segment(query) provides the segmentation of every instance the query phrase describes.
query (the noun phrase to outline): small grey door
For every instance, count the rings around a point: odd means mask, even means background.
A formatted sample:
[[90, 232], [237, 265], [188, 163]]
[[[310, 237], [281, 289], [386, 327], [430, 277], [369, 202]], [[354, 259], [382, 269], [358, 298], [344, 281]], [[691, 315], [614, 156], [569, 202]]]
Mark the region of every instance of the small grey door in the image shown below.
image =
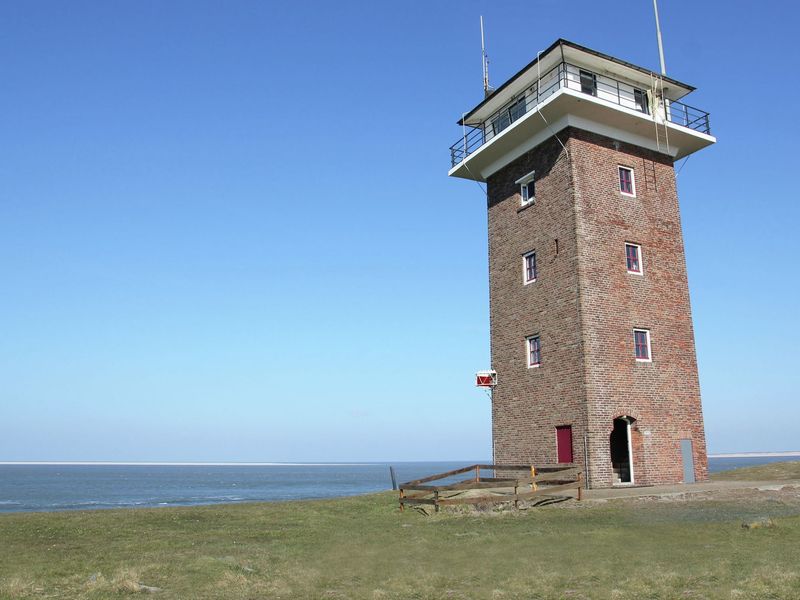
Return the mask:
[[692, 440], [688, 439], [681, 439], [681, 449], [683, 465], [684, 483], [695, 483], [694, 469], [693, 450]]

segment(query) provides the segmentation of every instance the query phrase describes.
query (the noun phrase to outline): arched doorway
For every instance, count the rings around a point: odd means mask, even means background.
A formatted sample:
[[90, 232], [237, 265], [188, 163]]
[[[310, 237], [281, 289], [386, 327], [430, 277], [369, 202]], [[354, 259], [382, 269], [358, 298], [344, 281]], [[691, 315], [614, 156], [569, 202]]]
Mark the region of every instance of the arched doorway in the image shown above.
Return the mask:
[[636, 420], [632, 417], [624, 416], [614, 419], [613, 424], [613, 429], [610, 436], [610, 449], [613, 477], [613, 484], [633, 484], [634, 480], [631, 435], [631, 424]]

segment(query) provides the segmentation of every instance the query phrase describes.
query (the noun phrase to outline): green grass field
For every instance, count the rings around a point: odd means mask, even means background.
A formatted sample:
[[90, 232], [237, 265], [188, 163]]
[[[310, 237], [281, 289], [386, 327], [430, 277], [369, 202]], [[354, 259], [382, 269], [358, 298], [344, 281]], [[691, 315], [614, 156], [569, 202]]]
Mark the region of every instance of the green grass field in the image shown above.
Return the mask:
[[741, 468], [720, 472], [712, 475], [711, 479], [714, 481], [732, 481], [736, 480], [745, 481], [750, 480], [777, 481], [800, 480], [800, 461], [792, 461], [790, 462], [778, 462], [752, 467]]
[[[322, 501], [153, 509], [0, 515], [0, 598], [114, 598], [135, 595], [159, 598], [492, 598], [633, 598], [800, 598], [800, 490], [787, 488], [781, 491], [736, 491], [709, 498], [569, 502], [517, 512], [443, 512], [429, 517], [412, 510], [398, 512], [395, 493]], [[742, 524], [770, 517], [775, 526], [745, 529]]]

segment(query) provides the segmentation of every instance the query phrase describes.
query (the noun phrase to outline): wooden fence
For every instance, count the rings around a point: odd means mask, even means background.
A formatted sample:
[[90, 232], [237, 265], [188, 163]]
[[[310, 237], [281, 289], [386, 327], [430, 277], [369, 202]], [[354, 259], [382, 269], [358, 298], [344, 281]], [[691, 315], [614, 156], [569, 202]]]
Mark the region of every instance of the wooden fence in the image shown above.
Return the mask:
[[[568, 490], [577, 490], [577, 499], [581, 501], [583, 488], [582, 471], [573, 462], [547, 465], [495, 465], [477, 464], [399, 484], [399, 501], [401, 511], [408, 505], [432, 505], [437, 513], [441, 506], [461, 504], [489, 504], [513, 501], [515, 507], [519, 507], [519, 502], [539, 496], [558, 496]], [[470, 474], [469, 478], [451, 483], [431, 483], [466, 473]], [[474, 490], [481, 490], [487, 492], [475, 495]], [[482, 473], [490, 472], [492, 476], [482, 476]]]

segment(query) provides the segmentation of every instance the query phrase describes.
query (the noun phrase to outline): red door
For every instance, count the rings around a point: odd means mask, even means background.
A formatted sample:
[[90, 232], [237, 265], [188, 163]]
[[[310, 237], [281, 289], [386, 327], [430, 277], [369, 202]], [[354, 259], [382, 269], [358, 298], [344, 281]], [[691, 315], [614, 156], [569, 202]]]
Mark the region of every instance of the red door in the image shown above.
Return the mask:
[[568, 426], [560, 426], [556, 427], [557, 441], [557, 459], [559, 463], [573, 463], [572, 438], [572, 431], [571, 426], [567, 425]]

